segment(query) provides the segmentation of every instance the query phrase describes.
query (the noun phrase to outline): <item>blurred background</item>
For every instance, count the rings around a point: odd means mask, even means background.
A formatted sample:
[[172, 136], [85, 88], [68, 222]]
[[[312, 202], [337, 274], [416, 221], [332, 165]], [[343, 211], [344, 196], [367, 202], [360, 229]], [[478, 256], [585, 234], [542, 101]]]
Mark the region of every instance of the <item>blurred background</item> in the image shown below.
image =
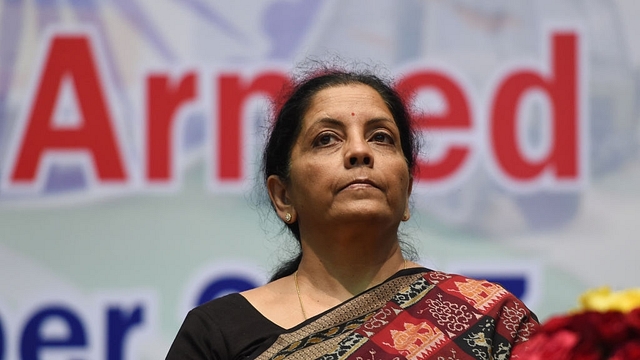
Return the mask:
[[[542, 320], [575, 307], [578, 296], [587, 289], [603, 286], [619, 289], [640, 286], [639, 254], [640, 212], [640, 40], [640, 3], [633, 1], [590, 0], [586, 1], [288, 0], [1, 0], [0, 11], [0, 359], [27, 359], [47, 356], [122, 359], [162, 359], [188, 309], [211, 298], [263, 284], [276, 265], [290, 255], [293, 241], [270, 212], [257, 173], [269, 108], [268, 91], [242, 96], [253, 80], [274, 73], [278, 79], [311, 57], [368, 64], [399, 80], [427, 74], [431, 79], [414, 88], [413, 108], [423, 119], [423, 165], [413, 196], [412, 219], [402, 226], [403, 238], [416, 247], [421, 263], [428, 267], [498, 281], [527, 303]], [[435, 169], [456, 145], [467, 150], [450, 170]], [[234, 85], [221, 86], [224, 77], [239, 80]]]

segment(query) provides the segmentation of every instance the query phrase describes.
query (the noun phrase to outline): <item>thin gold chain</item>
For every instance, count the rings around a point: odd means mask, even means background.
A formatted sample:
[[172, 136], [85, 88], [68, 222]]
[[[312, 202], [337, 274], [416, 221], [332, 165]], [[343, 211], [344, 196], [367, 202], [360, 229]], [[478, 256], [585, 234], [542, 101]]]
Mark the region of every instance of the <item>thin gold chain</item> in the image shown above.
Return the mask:
[[[297, 294], [302, 314], [304, 318], [304, 321], [308, 319], [304, 308], [300, 293], [300, 291], [297, 274], [298, 272], [297, 269], [294, 273], [294, 281]], [[407, 263], [406, 259], [403, 259], [403, 269], [407, 269]]]
[[294, 280], [297, 293], [297, 295], [302, 313], [305, 321], [306, 319], [307, 321], [307, 316], [305, 311], [304, 308], [303, 303], [301, 299], [300, 291], [298, 281], [297, 274], [298, 272], [297, 269], [295, 273], [294, 271]]

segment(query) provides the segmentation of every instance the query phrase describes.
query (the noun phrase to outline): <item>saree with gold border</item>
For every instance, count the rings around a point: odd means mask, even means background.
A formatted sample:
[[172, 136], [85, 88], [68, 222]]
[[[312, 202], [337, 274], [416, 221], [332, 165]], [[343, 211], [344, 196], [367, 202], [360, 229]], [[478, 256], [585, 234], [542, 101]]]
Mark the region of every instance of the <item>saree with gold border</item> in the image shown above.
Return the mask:
[[279, 335], [275, 342], [259, 350], [256, 359], [264, 360], [271, 359], [399, 359], [508, 359], [513, 347], [528, 340], [538, 327], [538, 322], [534, 314], [517, 298], [497, 284], [426, 269], [409, 269], [398, 273], [383, 283], [308, 321], [293, 329]]

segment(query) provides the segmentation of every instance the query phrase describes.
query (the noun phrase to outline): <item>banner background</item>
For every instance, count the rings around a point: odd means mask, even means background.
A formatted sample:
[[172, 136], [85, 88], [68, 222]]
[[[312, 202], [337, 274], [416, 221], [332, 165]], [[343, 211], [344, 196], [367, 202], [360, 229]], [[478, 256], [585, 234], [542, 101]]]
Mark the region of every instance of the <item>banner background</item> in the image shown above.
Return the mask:
[[[275, 266], [289, 254], [292, 242], [270, 210], [255, 179], [268, 102], [254, 98], [243, 107], [246, 180], [218, 189], [210, 174], [215, 165], [208, 152], [215, 146], [216, 110], [222, 105], [214, 102], [217, 76], [231, 68], [247, 77], [272, 69], [287, 71], [306, 58], [331, 56], [378, 66], [399, 77], [419, 69], [435, 69], [459, 82], [469, 102], [473, 125], [471, 135], [455, 135], [433, 129], [424, 132], [424, 158], [438, 159], [451, 136], [471, 139], [474, 159], [466, 173], [431, 186], [422, 183], [413, 194], [413, 215], [402, 229], [405, 239], [416, 247], [425, 267], [499, 280], [516, 293], [543, 319], [574, 307], [580, 292], [604, 285], [617, 289], [639, 286], [638, 254], [640, 225], [639, 91], [640, 43], [636, 38], [640, 5], [632, 1], [593, 1], [574, 3], [547, 1], [235, 1], [114, 0], [110, 1], [4, 1], [0, 3], [0, 233], [0, 359], [30, 358], [28, 348], [42, 348], [41, 354], [77, 354], [91, 358], [162, 358], [187, 311], [205, 298], [263, 283]], [[487, 130], [490, 105], [498, 82], [521, 66], [544, 73], [551, 70], [551, 29], [569, 29], [577, 32], [580, 52], [579, 115], [586, 169], [578, 185], [565, 187], [552, 181], [523, 192], [504, 183], [491, 167]], [[114, 124], [118, 123], [122, 153], [132, 172], [124, 186], [106, 187], [92, 172], [90, 157], [54, 156], [39, 166], [41, 184], [25, 191], [14, 189], [9, 177], [30, 111], [53, 37], [79, 33], [89, 37]], [[198, 94], [193, 103], [176, 114], [175, 176], [166, 187], [146, 182], [143, 172], [146, 81], [154, 73], [179, 79], [190, 70], [196, 74]], [[521, 109], [521, 139], [540, 157], [553, 141], [551, 106], [534, 99]], [[50, 120], [65, 129], [85, 121], [73, 83], [63, 83], [56, 97], [56, 108]], [[419, 100], [424, 111], [436, 113], [446, 110], [446, 99], [435, 92]], [[66, 309], [64, 314], [39, 323], [41, 335], [29, 335], [28, 326], [37, 314], [53, 309]], [[58, 338], [62, 345], [52, 349], [37, 340]], [[72, 328], [86, 335], [86, 341], [72, 342]], [[79, 328], [71, 327], [72, 317], [79, 321]]]

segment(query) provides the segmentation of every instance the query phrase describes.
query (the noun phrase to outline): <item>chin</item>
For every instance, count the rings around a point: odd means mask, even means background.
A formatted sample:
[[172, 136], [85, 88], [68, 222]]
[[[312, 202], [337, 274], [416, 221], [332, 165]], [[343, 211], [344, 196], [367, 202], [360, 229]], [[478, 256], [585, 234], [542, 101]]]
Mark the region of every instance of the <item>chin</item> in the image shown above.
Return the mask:
[[370, 209], [372, 208], [364, 209], [354, 209], [348, 212], [343, 214], [340, 218], [351, 222], [369, 222], [373, 225], [394, 223], [395, 222], [400, 222], [400, 218], [398, 218], [395, 214], [388, 211], [376, 211], [376, 209]]

